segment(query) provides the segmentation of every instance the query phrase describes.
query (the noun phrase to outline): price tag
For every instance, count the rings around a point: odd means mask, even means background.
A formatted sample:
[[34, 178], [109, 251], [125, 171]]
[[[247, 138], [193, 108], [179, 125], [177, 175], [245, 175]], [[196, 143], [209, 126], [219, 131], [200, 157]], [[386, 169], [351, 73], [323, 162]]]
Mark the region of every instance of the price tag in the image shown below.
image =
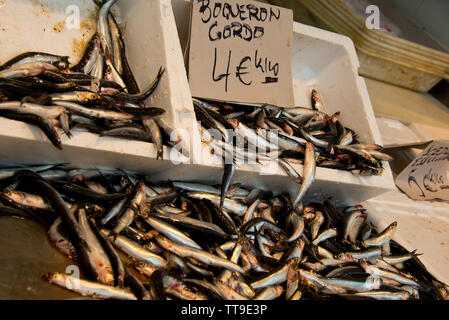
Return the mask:
[[291, 10], [254, 1], [214, 0], [192, 0], [191, 11], [190, 45], [189, 56], [189, 82], [192, 94], [196, 97], [246, 103], [267, 103], [282, 106], [293, 106], [292, 67], [292, 49], [293, 15]]

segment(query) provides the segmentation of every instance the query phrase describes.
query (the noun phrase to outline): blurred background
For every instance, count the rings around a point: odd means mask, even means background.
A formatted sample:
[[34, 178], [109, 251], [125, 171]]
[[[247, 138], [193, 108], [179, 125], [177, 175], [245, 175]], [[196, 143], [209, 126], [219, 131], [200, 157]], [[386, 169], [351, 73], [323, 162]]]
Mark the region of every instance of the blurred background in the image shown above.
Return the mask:
[[[360, 64], [359, 73], [363, 76], [419, 92], [428, 93], [449, 107], [449, 39], [449, 1], [445, 0], [261, 0], [264, 2], [289, 8], [294, 11], [294, 20], [298, 22], [346, 35], [353, 40], [359, 56]], [[379, 18], [379, 28], [368, 29], [365, 22], [372, 23], [376, 21], [375, 12], [366, 8], [373, 5], [378, 8]]]

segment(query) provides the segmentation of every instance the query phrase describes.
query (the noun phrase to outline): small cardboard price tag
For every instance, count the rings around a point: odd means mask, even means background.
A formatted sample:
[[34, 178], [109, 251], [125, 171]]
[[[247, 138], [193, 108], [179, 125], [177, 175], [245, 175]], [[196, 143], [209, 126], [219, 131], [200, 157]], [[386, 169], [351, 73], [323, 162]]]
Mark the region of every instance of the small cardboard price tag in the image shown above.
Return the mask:
[[436, 141], [431, 144], [416, 158], [400, 173], [395, 182], [398, 187], [412, 199], [421, 200], [430, 200], [437, 199], [449, 201], [449, 141]]
[[192, 0], [191, 10], [189, 64], [189, 82], [191, 90], [193, 96], [212, 99], [246, 103], [268, 103], [281, 106], [292, 106], [294, 102], [293, 97], [292, 74], [292, 49], [293, 15], [291, 10], [254, 1], [240, 0]]

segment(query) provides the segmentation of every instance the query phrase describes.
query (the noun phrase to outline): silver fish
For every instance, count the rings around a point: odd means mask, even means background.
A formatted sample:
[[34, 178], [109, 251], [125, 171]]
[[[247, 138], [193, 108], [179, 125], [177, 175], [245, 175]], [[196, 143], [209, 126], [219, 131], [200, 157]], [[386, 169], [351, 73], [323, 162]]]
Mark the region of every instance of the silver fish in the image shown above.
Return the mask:
[[293, 202], [293, 207], [298, 206], [300, 201], [301, 201], [308, 190], [314, 181], [315, 179], [316, 164], [315, 155], [315, 149], [311, 143], [307, 143], [306, 146], [305, 156], [304, 171], [303, 180], [299, 190]]
[[108, 285], [101, 284], [96, 282], [87, 281], [82, 279], [75, 278], [69, 275], [55, 272], [56, 273], [48, 273], [43, 276], [45, 280], [64, 288], [78, 293], [84, 296], [89, 296], [107, 299], [136, 300], [138, 299], [128, 289], [124, 289]]

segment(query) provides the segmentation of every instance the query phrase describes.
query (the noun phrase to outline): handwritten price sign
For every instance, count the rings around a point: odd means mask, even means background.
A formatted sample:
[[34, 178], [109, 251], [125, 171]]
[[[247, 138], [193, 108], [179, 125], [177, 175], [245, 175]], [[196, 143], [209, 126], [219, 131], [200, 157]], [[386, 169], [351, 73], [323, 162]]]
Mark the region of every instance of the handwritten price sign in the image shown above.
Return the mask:
[[220, 100], [251, 103], [267, 103], [284, 106], [293, 106], [292, 71], [292, 40], [293, 18], [291, 10], [252, 1], [216, 0], [192, 0], [192, 13], [190, 35], [189, 68], [189, 82], [193, 96]]

